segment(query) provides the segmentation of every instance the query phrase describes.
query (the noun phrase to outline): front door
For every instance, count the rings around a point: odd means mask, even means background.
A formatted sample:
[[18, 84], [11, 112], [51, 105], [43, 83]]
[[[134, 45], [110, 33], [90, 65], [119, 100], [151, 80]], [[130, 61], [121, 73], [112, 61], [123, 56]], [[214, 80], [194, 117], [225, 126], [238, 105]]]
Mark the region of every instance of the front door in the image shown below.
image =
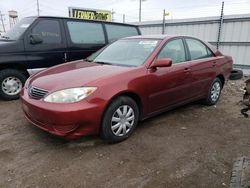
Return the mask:
[[189, 62], [186, 61], [186, 55], [184, 45], [182, 39], [175, 39], [168, 42], [167, 43], [160, 52], [157, 58], [171, 58], [173, 63], [171, 67], [159, 68], [156, 70], [149, 70], [149, 86], [151, 92], [148, 99], [150, 104], [149, 108], [151, 112], [154, 112], [165, 108], [185, 101], [190, 98], [191, 94], [189, 90], [190, 84], [190, 75]]
[[[62, 24], [59, 19], [45, 18], [47, 19], [42, 18], [37, 20], [31, 28], [27, 32], [24, 39], [26, 56], [27, 58], [27, 64], [29, 68], [44, 68], [49, 67], [66, 62], [67, 55], [66, 52], [66, 43], [64, 35], [62, 31]], [[37, 37], [42, 40], [38, 43], [32, 43], [31, 40], [32, 35]]]

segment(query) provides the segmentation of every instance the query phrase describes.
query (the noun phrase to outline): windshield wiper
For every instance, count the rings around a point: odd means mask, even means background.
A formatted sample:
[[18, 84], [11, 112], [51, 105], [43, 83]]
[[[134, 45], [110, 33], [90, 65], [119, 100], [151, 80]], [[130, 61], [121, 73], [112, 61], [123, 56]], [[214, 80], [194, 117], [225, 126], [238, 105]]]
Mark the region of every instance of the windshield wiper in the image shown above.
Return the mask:
[[84, 61], [89, 62], [93, 62], [93, 60], [91, 60], [87, 58], [88, 59], [84, 59]]
[[85, 61], [89, 62], [93, 62], [99, 64], [113, 65], [111, 63], [100, 61], [94, 61], [89, 59], [85, 59]]
[[7, 39], [11, 39], [9, 37], [5, 36], [0, 36], [3, 38], [9, 40]]
[[93, 61], [94, 63], [106, 65], [112, 65], [112, 63], [105, 62], [99, 61]]

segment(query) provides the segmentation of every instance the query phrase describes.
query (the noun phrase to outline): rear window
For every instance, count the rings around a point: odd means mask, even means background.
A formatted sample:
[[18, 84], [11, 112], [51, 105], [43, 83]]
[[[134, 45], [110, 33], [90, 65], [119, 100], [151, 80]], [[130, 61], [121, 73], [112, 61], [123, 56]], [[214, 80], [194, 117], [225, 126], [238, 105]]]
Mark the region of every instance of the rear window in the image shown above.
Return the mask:
[[75, 21], [68, 21], [67, 24], [70, 36], [72, 43], [79, 44], [105, 44], [105, 39], [102, 24], [98, 23], [83, 22]]
[[213, 55], [211, 51], [202, 43], [199, 41], [195, 39], [188, 39], [190, 38], [186, 39], [187, 44], [190, 52], [191, 58], [191, 60], [195, 60], [204, 58], [213, 57]]
[[128, 26], [119, 25], [105, 24], [106, 30], [107, 30], [108, 40], [109, 42], [113, 42], [121, 38], [132, 36], [138, 35], [138, 31], [136, 27]]

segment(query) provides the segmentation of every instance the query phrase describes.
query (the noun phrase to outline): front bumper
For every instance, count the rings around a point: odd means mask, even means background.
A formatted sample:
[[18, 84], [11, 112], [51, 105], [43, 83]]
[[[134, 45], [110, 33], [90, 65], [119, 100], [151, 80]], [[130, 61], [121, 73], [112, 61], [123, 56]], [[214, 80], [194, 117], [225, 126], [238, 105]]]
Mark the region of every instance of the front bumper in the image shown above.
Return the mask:
[[76, 103], [66, 104], [60, 104], [48, 103], [41, 100], [37, 100], [30, 98], [28, 94], [26, 89], [23, 89], [21, 93], [21, 97], [23, 108], [24, 113], [27, 119], [34, 125], [47, 132], [56, 136], [61, 137], [68, 140], [78, 138], [83, 136], [90, 135], [98, 134], [100, 129], [101, 119], [103, 111], [105, 105], [105, 101], [99, 100], [94, 100], [95, 104], [85, 100]]

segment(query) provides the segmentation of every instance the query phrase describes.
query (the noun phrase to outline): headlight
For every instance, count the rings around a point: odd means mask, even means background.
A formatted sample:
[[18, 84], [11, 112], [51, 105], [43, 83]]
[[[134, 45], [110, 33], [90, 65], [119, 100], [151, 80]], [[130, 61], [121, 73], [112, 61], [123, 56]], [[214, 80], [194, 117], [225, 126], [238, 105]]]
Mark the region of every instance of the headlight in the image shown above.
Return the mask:
[[77, 102], [85, 98], [93, 93], [96, 89], [96, 87], [82, 87], [78, 88], [73, 88], [57, 91], [51, 94], [46, 97], [45, 97], [44, 101], [52, 103], [72, 103]]

